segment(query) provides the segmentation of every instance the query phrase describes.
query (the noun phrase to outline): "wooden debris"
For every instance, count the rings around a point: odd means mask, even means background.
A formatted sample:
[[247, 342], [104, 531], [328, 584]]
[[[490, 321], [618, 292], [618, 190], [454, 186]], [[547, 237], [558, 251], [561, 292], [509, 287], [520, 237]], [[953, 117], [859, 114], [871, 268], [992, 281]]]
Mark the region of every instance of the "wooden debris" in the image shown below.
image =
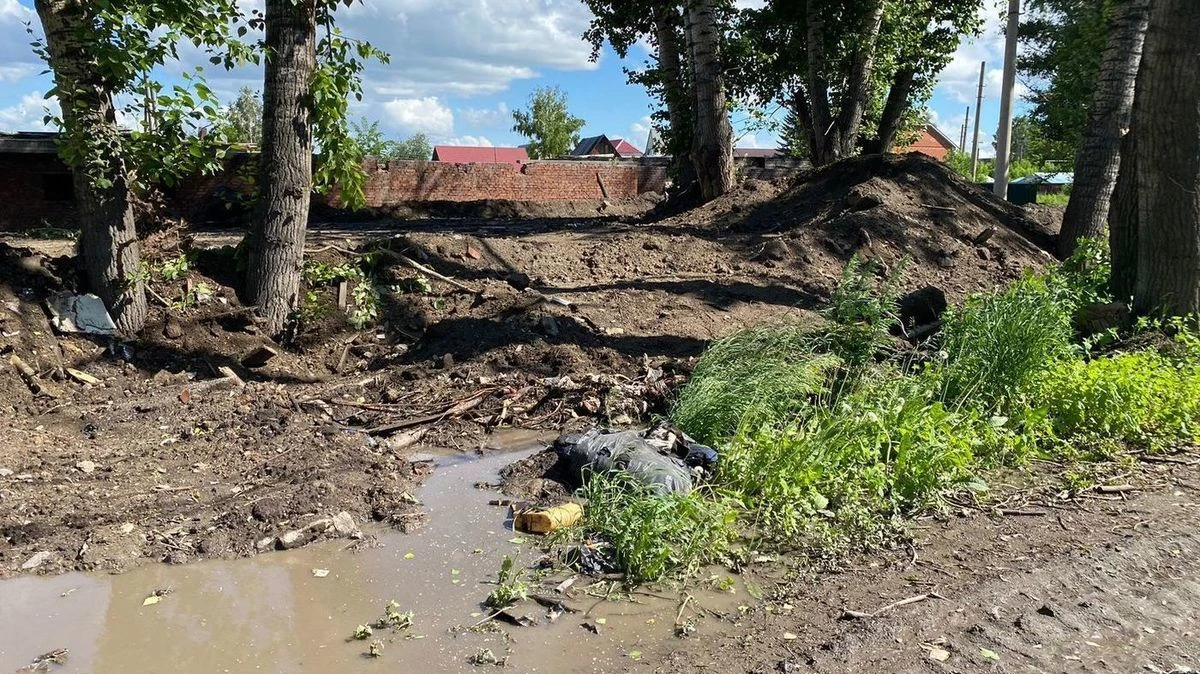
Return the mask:
[[957, 208], [951, 207], [939, 206], [937, 205], [922, 203], [921, 206], [928, 209], [943, 212], [952, 213], [956, 213]]
[[994, 227], [987, 227], [972, 239], [972, 243], [977, 246], [982, 246], [999, 231]]
[[103, 381], [98, 378], [76, 369], [67, 367], [69, 368], [65, 368], [66, 373], [73, 379], [82, 384], [101, 385]]
[[929, 599], [945, 599], [942, 596], [934, 592], [930, 592], [901, 600], [885, 606], [873, 612], [868, 613], [844, 609], [840, 619], [844, 620], [861, 619], [868, 619], [877, 617], [886, 612], [899, 607], [920, 602]]
[[461, 401], [441, 412], [420, 417], [411, 418], [396, 422], [381, 425], [365, 430], [372, 435], [385, 435], [414, 426], [437, 422], [449, 418], [457, 418], [467, 411], [479, 405], [493, 390], [487, 389]]
[[1136, 490], [1133, 485], [1125, 484], [1120, 484], [1118, 485], [1097, 485], [1092, 489], [1098, 493], [1107, 494], [1120, 494]]
[[279, 351], [265, 344], [259, 346], [243, 357], [241, 361], [242, 365], [248, 368], [257, 368], [265, 366], [271, 360], [279, 355]]
[[463, 283], [439, 273], [415, 261], [400, 253], [386, 248], [379, 249], [394, 259], [426, 275], [449, 284], [460, 289], [477, 295], [479, 291]]

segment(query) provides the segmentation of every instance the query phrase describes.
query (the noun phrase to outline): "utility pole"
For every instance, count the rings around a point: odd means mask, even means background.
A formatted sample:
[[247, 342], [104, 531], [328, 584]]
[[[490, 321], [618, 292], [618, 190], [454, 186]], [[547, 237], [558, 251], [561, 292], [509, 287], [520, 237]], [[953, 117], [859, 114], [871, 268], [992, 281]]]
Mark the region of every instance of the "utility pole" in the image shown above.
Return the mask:
[[1013, 100], [1013, 91], [1015, 87], [1015, 65], [1017, 45], [1017, 35], [1019, 28], [1020, 0], [1009, 0], [1009, 9], [1006, 33], [1005, 61], [1004, 59], [1000, 110], [1000, 120], [997, 138], [997, 150], [994, 175], [994, 194], [1003, 199], [1007, 198], [1009, 159], [1011, 143]]
[[970, 129], [970, 112], [971, 108], [967, 104], [963, 123], [960, 130], [960, 136], [959, 149], [961, 152], [965, 152], [969, 129]]
[[980, 113], [982, 101], [986, 61], [981, 61], [975, 116], [971, 166], [972, 166], [972, 182], [977, 181], [977, 177], [979, 146], [980, 118]]

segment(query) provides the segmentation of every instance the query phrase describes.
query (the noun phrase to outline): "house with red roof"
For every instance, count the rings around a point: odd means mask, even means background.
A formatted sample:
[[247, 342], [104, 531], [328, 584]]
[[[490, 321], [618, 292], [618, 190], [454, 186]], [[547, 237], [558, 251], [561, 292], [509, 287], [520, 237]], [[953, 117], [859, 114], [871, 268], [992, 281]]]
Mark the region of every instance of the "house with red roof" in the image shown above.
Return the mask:
[[521, 171], [521, 166], [530, 161], [527, 152], [524, 148], [437, 145], [434, 149], [432, 159], [436, 162], [464, 164], [511, 164], [516, 171]]

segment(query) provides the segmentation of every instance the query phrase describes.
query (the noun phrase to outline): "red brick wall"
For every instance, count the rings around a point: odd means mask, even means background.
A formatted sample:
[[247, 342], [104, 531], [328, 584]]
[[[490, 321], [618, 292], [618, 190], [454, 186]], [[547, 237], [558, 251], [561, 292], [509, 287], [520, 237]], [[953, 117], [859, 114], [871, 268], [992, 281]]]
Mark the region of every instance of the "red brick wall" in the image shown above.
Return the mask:
[[[660, 192], [665, 189], [666, 167], [633, 163], [570, 161], [539, 161], [526, 164], [518, 172], [509, 164], [459, 164], [417, 161], [399, 161], [381, 165], [369, 159], [366, 165], [368, 179], [364, 189], [367, 207], [379, 207], [414, 201], [458, 201], [503, 200], [537, 202], [570, 201], [596, 201], [606, 198], [600, 184], [602, 179], [609, 199], [624, 199], [648, 192]], [[330, 202], [338, 203], [335, 196]]]
[[914, 151], [924, 154], [940, 161], [944, 161], [950, 149], [937, 139], [927, 130], [922, 130], [921, 136], [910, 146], [903, 148], [898, 148], [894, 150], [897, 154], [901, 154]]
[[[609, 200], [621, 200], [645, 193], [666, 191], [667, 163], [650, 161], [533, 161], [515, 172], [511, 164], [455, 164], [420, 161], [402, 161], [381, 165], [371, 159], [364, 164], [369, 176], [364, 189], [368, 207], [383, 207], [409, 202], [506, 200], [536, 202], [598, 201], [605, 198], [598, 177], [603, 179]], [[0, 155], [0, 217], [0, 231], [26, 230], [44, 226], [73, 228], [78, 225], [73, 198], [63, 201], [47, 199], [44, 175], [70, 175], [56, 155]], [[256, 155], [233, 153], [226, 159], [226, 170], [213, 176], [196, 175], [165, 191], [172, 214], [195, 222], [234, 221], [247, 215], [225, 205], [232, 194], [252, 192], [257, 159]], [[336, 206], [338, 202], [336, 194], [326, 200]]]

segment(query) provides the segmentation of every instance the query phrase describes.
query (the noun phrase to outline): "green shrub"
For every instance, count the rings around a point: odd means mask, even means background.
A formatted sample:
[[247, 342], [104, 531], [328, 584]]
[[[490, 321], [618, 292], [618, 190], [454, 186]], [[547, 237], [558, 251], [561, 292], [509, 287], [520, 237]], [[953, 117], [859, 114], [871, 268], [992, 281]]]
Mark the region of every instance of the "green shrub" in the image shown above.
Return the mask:
[[806, 420], [781, 427], [763, 427], [738, 437], [723, 451], [718, 479], [721, 487], [742, 501], [769, 537], [788, 539], [806, 535], [814, 521], [852, 515], [851, 519], [870, 525], [857, 529], [860, 538], [884, 528], [892, 516], [929, 507], [939, 507], [945, 493], [983, 486], [974, 476], [981, 461], [1024, 455], [1027, 451], [1020, 438], [1006, 428], [1005, 420], [985, 420], [972, 411], [947, 410], [923, 380], [888, 368], [869, 377], [833, 407]]
[[1002, 292], [971, 297], [962, 308], [947, 310], [942, 337], [943, 362], [933, 368], [931, 375], [940, 379], [945, 400], [956, 405], [965, 404], [986, 413], [1005, 405], [1036, 376], [1072, 353], [1070, 312], [1056, 300], [1044, 277], [1027, 276]]
[[811, 405], [812, 399], [822, 394], [830, 375], [840, 364], [839, 359], [832, 355], [815, 353], [812, 332], [796, 327], [745, 330], [715, 342], [700, 360], [673, 407], [672, 414], [675, 421], [692, 436], [705, 443], [712, 444], [730, 437], [744, 424], [751, 425], [793, 417]]
[[717, 560], [727, 549], [734, 537], [735, 509], [726, 501], [707, 498], [701, 490], [685, 494], [658, 494], [623, 472], [592, 475], [580, 492], [588, 501], [583, 531], [611, 542], [615, 564], [626, 573], [626, 581], [631, 584], [656, 581], [669, 576], [687, 577], [695, 574], [704, 564]]
[[1065, 441], [1085, 444], [1102, 456], [1111, 456], [1130, 444], [1154, 451], [1160, 451], [1182, 443], [1193, 443], [1200, 437], [1200, 374], [1195, 363], [1176, 363], [1154, 351], [1137, 351], [1088, 361], [1070, 360], [1060, 362], [1034, 383], [1031, 397], [1036, 404], [1045, 406], [1056, 434]]
[[830, 325], [815, 335], [818, 350], [836, 354], [849, 366], [858, 367], [874, 360], [881, 347], [887, 343], [889, 330], [899, 322], [897, 303], [900, 292], [899, 281], [906, 263], [897, 264], [882, 282], [876, 279], [882, 267], [875, 261], [862, 261], [856, 255], [849, 260], [831, 297], [829, 306], [821, 314], [830, 321]]

